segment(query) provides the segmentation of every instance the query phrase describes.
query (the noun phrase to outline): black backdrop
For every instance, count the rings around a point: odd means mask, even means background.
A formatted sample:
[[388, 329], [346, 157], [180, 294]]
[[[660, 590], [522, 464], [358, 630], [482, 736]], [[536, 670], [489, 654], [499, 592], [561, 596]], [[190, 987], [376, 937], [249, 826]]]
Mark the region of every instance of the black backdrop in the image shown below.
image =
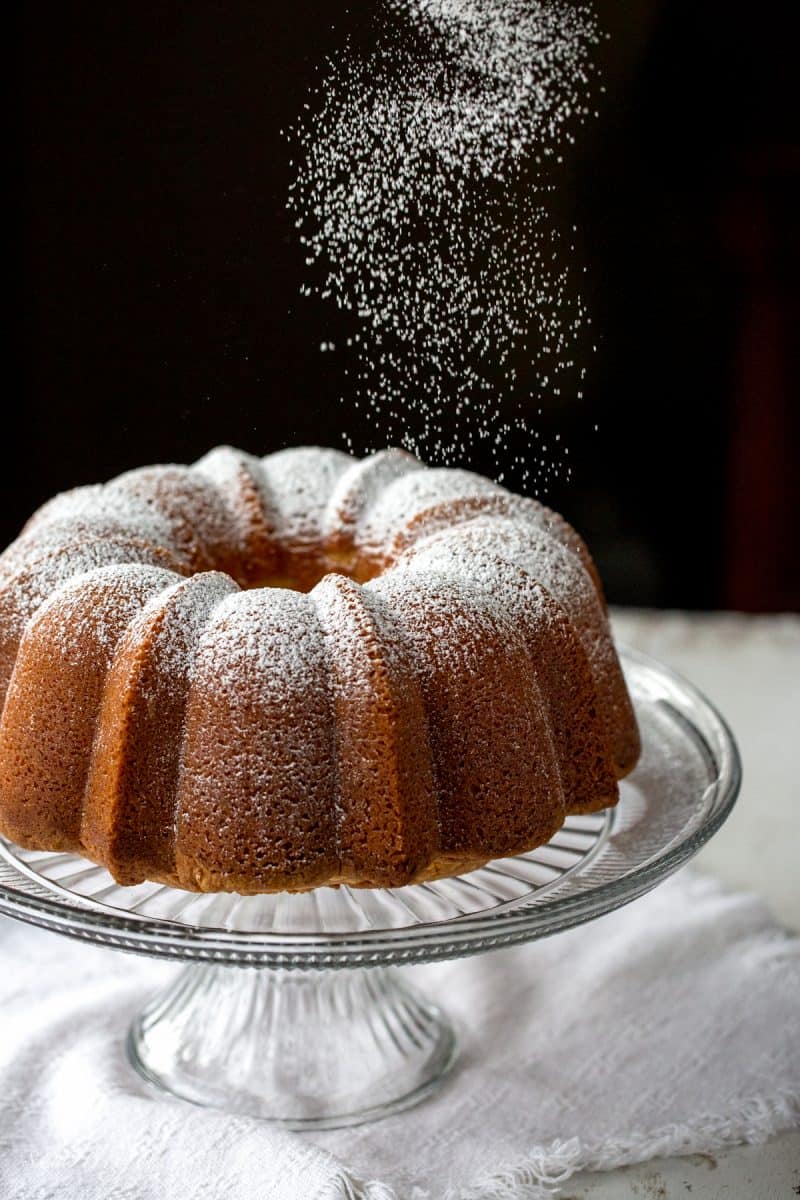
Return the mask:
[[[319, 341], [337, 334], [329, 307], [296, 301], [303, 259], [284, 206], [290, 171], [281, 131], [297, 112], [324, 54], [335, 54], [344, 36], [369, 37], [369, 3], [295, 0], [289, 6], [242, 0], [103, 4], [28, 3], [17, 10], [18, 219], [12, 228], [20, 265], [12, 353], [22, 384], [6, 408], [19, 418], [9, 455], [0, 537], [7, 542], [34, 507], [55, 491], [153, 461], [187, 461], [227, 441], [258, 453], [300, 442], [340, 445], [345, 426], [358, 444], [375, 441], [356, 411], [340, 405], [342, 357], [318, 353]], [[571, 446], [574, 479], [552, 486], [544, 498], [562, 509], [590, 540], [613, 600], [632, 603], [767, 608], [800, 607], [796, 552], [797, 481], [798, 151], [794, 126], [797, 106], [787, 4], [739, 5], [652, 0], [618, 3], [598, 3], [611, 38], [598, 49], [607, 86], [599, 120], [583, 134], [564, 175], [563, 216], [578, 218], [591, 311], [600, 336], [583, 399], [544, 408], [542, 429], [558, 429]], [[491, 471], [477, 453], [467, 465]], [[510, 449], [525, 452], [521, 433]]]

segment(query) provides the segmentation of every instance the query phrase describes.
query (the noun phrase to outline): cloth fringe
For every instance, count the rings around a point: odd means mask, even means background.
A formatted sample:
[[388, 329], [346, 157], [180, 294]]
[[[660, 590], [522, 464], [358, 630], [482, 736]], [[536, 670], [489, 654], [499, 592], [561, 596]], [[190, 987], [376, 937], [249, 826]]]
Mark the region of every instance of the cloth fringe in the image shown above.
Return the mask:
[[[754, 1096], [748, 1099], [733, 1114], [700, 1116], [690, 1124], [669, 1125], [647, 1133], [642, 1132], [596, 1145], [584, 1144], [577, 1138], [551, 1143], [548, 1147], [537, 1148], [522, 1162], [510, 1171], [483, 1180], [466, 1190], [449, 1191], [444, 1200], [546, 1200], [558, 1194], [561, 1185], [577, 1172], [584, 1170], [609, 1170], [659, 1157], [674, 1157], [719, 1150], [741, 1143], [757, 1144], [784, 1130], [795, 1127], [800, 1123], [800, 1094], [782, 1093], [775, 1097]], [[410, 1200], [436, 1200], [421, 1192]]]

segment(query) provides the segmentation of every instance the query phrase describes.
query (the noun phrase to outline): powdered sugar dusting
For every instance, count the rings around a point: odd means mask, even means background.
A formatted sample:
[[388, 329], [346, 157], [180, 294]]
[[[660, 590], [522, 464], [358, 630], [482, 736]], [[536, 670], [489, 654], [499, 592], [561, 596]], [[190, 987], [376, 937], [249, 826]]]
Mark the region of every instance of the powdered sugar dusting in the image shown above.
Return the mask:
[[532, 521], [515, 520], [500, 515], [487, 517], [479, 516], [454, 529], [445, 530], [419, 542], [407, 553], [410, 561], [436, 553], [439, 547], [452, 563], [452, 555], [457, 553], [464, 575], [470, 575], [473, 561], [481, 556], [492, 556], [512, 562], [541, 583], [564, 603], [577, 605], [582, 595], [596, 596], [594, 586], [579, 559], [548, 531]]
[[243, 467], [255, 481], [260, 477], [260, 461], [257, 457], [229, 446], [217, 446], [192, 465], [192, 471], [208, 479], [224, 495], [235, 491], [239, 473]]
[[415, 515], [436, 504], [454, 500], [504, 494], [504, 489], [489, 480], [466, 471], [446, 468], [435, 468], [405, 475], [393, 482], [382, 491], [366, 514], [359, 530], [359, 542], [370, 552], [379, 555], [389, 549], [394, 535], [411, 521]]
[[244, 678], [261, 680], [260, 686], [280, 692], [285, 680], [274, 670], [276, 663], [290, 667], [293, 687], [299, 675], [305, 685], [324, 677], [325, 666], [321, 635], [308, 596], [281, 587], [233, 593], [217, 606], [212, 622], [203, 635], [203, 654], [214, 661], [215, 676], [222, 690], [235, 691]]
[[38, 546], [51, 545], [61, 537], [64, 530], [94, 529], [101, 531], [127, 533], [157, 546], [170, 547], [170, 527], [168, 521], [156, 508], [130, 493], [114, 489], [113, 484], [95, 485], [70, 491], [54, 497], [37, 511], [26, 526], [20, 539], [14, 544], [27, 547], [35, 541]]
[[[432, 669], [452, 679], [454, 695], [458, 693], [461, 681], [472, 676], [487, 708], [492, 709], [491, 693], [496, 685], [493, 672], [511, 667], [515, 674], [527, 663], [524, 633], [520, 623], [518, 606], [512, 599], [513, 585], [510, 572], [498, 590], [498, 573], [479, 568], [477, 576], [468, 575], [445, 559], [425, 564], [404, 563], [364, 586], [382, 603], [405, 640], [424, 687]], [[537, 713], [536, 728], [529, 732], [529, 747], [548, 743], [545, 710], [534, 670], [525, 688], [527, 713]], [[434, 730], [438, 726], [447, 740], [463, 741], [477, 714], [462, 711], [455, 726], [447, 715], [432, 707], [428, 700], [428, 715]], [[509, 696], [495, 695], [498, 711], [507, 705]], [[477, 729], [485, 736], [478, 717]]]
[[334, 487], [344, 472], [353, 465], [353, 457], [336, 450], [313, 447], [291, 448], [265, 457], [262, 461], [262, 468], [268, 485], [277, 505], [280, 516], [279, 535], [284, 542], [307, 544], [319, 543], [324, 514]]
[[[326, 862], [333, 840], [330, 830], [333, 810], [332, 731], [328, 674], [323, 638], [308, 596], [278, 588], [235, 593], [219, 603], [201, 636], [191, 669], [184, 772], [178, 809], [177, 847], [195, 855], [207, 837], [254, 874], [278, 867], [285, 873]], [[220, 755], [224, 756], [224, 778], [220, 778]]]
[[177, 583], [172, 587], [152, 597], [131, 624], [125, 637], [125, 645], [134, 648], [142, 644], [146, 637], [150, 653], [158, 664], [158, 668], [175, 685], [188, 676], [200, 636], [215, 610], [229, 595], [238, 593], [238, 587], [230, 577], [218, 572], [205, 572]]
[[262, 460], [254, 456], [227, 446], [219, 446], [192, 465], [192, 471], [210, 482], [226, 504], [237, 524], [252, 521], [252, 514], [242, 511], [242, 475], [258, 497], [262, 510], [261, 519], [271, 528], [277, 521], [276, 502], [268, 486]]
[[340, 476], [330, 495], [323, 520], [324, 533], [329, 539], [336, 541], [353, 533], [367, 513], [371, 510], [388, 487], [396, 480], [411, 472], [423, 470], [423, 464], [406, 452], [393, 447], [353, 462], [352, 466]]
[[350, 45], [326, 67], [302, 121], [288, 134], [299, 159], [288, 202], [306, 255], [307, 279], [301, 290], [352, 314], [354, 330], [344, 346], [324, 342], [321, 349], [349, 355], [345, 403], [368, 410], [382, 439], [396, 441], [438, 463], [463, 459], [480, 443], [490, 450], [501, 478], [515, 464], [505, 445], [512, 426], [528, 430], [531, 448], [516, 464], [523, 480], [542, 483], [570, 466], [562, 445], [543, 447], [525, 415], [533, 398], [579, 392], [584, 371], [578, 367], [578, 347], [590, 320], [572, 277], [570, 236], [557, 228], [549, 207], [562, 149], [589, 115], [593, 68], [589, 52], [599, 34], [589, 6], [551, 0], [378, 0], [373, 11], [376, 41], [367, 55]]
[[168, 530], [166, 545], [195, 571], [226, 563], [235, 540], [235, 530], [229, 511], [215, 488], [208, 481], [188, 467], [176, 463], [140, 468], [126, 473], [111, 481], [105, 488], [112, 504], [119, 498], [124, 503], [143, 504], [165, 523]]
[[595, 682], [607, 711], [613, 712], [617, 708], [620, 673], [604, 610], [593, 582], [577, 555], [550, 533], [532, 524], [500, 518], [475, 518], [458, 528], [435, 534], [412, 548], [402, 560], [411, 572], [438, 570], [456, 574], [466, 589], [479, 574], [494, 573], [500, 606], [513, 608], [508, 595], [500, 586], [503, 573], [496, 561], [511, 563], [543, 587], [563, 608], [578, 633], [590, 664]]
[[88, 542], [59, 550], [34, 561], [30, 566], [13, 574], [0, 590], [0, 622], [3, 628], [3, 642], [13, 632], [18, 633], [27, 619], [46, 598], [70, 581], [103, 566], [133, 564], [156, 567], [165, 565], [158, 550], [136, 543], [105, 540]]
[[105, 657], [105, 667], [109, 666], [120, 635], [120, 619], [131, 620], [154, 594], [172, 585], [176, 579], [174, 573], [139, 564], [126, 564], [97, 568], [62, 586], [40, 606], [26, 632], [35, 634], [36, 625], [57, 615], [63, 655], [83, 656], [88, 644]]

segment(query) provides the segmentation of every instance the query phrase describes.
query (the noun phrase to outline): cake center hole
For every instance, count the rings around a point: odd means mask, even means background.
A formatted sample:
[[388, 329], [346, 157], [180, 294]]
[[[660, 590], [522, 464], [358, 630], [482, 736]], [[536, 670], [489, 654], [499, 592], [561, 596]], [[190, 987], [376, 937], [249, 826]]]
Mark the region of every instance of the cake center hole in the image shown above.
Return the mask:
[[376, 563], [354, 558], [346, 561], [342, 558], [319, 560], [315, 561], [310, 558], [298, 561], [296, 557], [288, 556], [274, 572], [253, 578], [241, 578], [237, 581], [246, 590], [266, 588], [282, 588], [307, 593], [328, 574], [340, 574], [359, 583], [364, 583], [380, 574], [381, 568]]

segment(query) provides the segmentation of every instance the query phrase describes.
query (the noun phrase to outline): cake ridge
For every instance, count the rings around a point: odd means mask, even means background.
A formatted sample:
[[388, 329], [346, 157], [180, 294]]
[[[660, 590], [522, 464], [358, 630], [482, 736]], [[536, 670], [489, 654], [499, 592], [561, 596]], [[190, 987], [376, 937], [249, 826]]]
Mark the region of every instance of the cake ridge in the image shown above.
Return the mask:
[[366, 514], [359, 535], [360, 546], [377, 558], [387, 560], [389, 539], [421, 509], [432, 504], [478, 494], [504, 494], [505, 490], [492, 481], [457, 468], [436, 467], [405, 474], [394, 480], [380, 493]]
[[[181, 579], [150, 597], [125, 630], [117, 645], [105, 679], [82, 812], [81, 841], [91, 855], [113, 864], [118, 879], [137, 881], [136, 856], [137, 840], [128, 820], [133, 811], [148, 833], [144, 856], [151, 870], [165, 878], [175, 880], [175, 798], [183, 751], [184, 716], [194, 655], [201, 632], [224, 597], [238, 587], [230, 577], [219, 572], [206, 572]], [[157, 753], [142, 753], [150, 745]]]
[[169, 526], [165, 519], [152, 507], [133, 496], [113, 493], [110, 483], [77, 488], [56, 496], [35, 513], [25, 525], [19, 538], [4, 554], [20, 546], [24, 552], [26, 545], [47, 541], [53, 532], [57, 536], [65, 529], [78, 529], [91, 521], [100, 529], [104, 528], [120, 533], [135, 534], [150, 545], [169, 548]]
[[535, 557], [535, 565], [529, 569], [529, 574], [556, 596], [577, 629], [592, 665], [594, 678], [602, 692], [610, 738], [616, 763], [622, 774], [627, 773], [639, 756], [639, 744], [635, 721], [616, 652], [610, 637], [598, 637], [598, 631], [607, 627], [605, 606], [581, 560], [574, 554], [544, 526], [515, 527], [504, 517], [483, 522], [480, 516], [469, 521], [436, 532], [406, 552], [410, 562], [426, 546], [461, 544], [466, 552], [484, 551], [523, 568]]
[[205, 478], [217, 492], [229, 513], [236, 535], [236, 565], [235, 576], [239, 582], [248, 583], [280, 574], [282, 559], [278, 538], [280, 515], [277, 500], [270, 488], [260, 459], [230, 446], [218, 446], [192, 464], [192, 471]]
[[[199, 642], [187, 715], [183, 772], [178, 794], [176, 865], [180, 885], [208, 890], [267, 890], [282, 866], [282, 878], [303, 887], [324, 881], [336, 870], [329, 808], [326, 795], [330, 732], [328, 687], [321, 648], [312, 626], [313, 608], [307, 594], [276, 587], [233, 593], [217, 607]], [[225, 753], [224, 775], [216, 770], [218, 755]], [[226, 729], [225, 745], [219, 744], [215, 729]]]
[[[124, 630], [149, 597], [169, 585], [175, 575], [160, 568], [126, 564], [100, 567], [63, 586], [40, 607], [25, 630], [0, 721], [0, 788], [4, 829], [24, 845], [31, 844], [31, 818], [54, 848], [84, 852], [80, 836], [81, 809], [96, 730], [96, 717], [113, 651]], [[29, 703], [44, 689], [50, 699], [47, 705]]]
[[[615, 802], [618, 794], [617, 780], [602, 757], [603, 734], [598, 716], [599, 699], [586, 648], [560, 601], [520, 565], [493, 552], [477, 550], [470, 555], [468, 577], [471, 589], [481, 594], [484, 604], [501, 614], [512, 614], [528, 641], [533, 671], [539, 683], [544, 672], [548, 685], [541, 690], [555, 732], [559, 769], [566, 792], [568, 811], [594, 811]], [[451, 541], [419, 546], [400, 561], [413, 572], [431, 570], [441, 574], [450, 574], [463, 581], [465, 561]], [[568, 680], [578, 695], [565, 707], [563, 693]], [[576, 780], [588, 791], [589, 800], [576, 793]], [[575, 738], [575, 724], [580, 728], [580, 738]]]
[[[477, 589], [464, 589], [453, 575], [427, 567], [414, 571], [405, 563], [368, 584], [398, 616], [419, 663], [435, 755], [442, 835], [440, 857], [458, 862], [469, 861], [470, 848], [477, 843], [493, 850], [487, 857], [496, 857], [503, 838], [513, 854], [534, 836], [545, 840], [562, 824], [566, 810], [551, 732], [542, 718], [544, 705], [526, 646], [515, 621], [500, 605], [487, 605]], [[528, 755], [518, 753], [521, 746], [528, 747]], [[455, 627], [454, 637], [442, 635]]]
[[[310, 593], [327, 647], [334, 720], [340, 870], [355, 885], [363, 878], [375, 884], [395, 878], [402, 872], [414, 874], [435, 844], [431, 825], [438, 817], [432, 783], [426, 770], [430, 760], [427, 721], [416, 678], [394, 651], [393, 639], [386, 637], [386, 622], [377, 597], [356, 582], [337, 574], [328, 574]], [[377, 854], [372, 843], [381, 834], [381, 852]]]
[[322, 522], [327, 557], [329, 561], [350, 563], [355, 555], [360, 526], [379, 497], [391, 483], [409, 473], [422, 469], [422, 464], [406, 451], [396, 448], [389, 448], [357, 460], [340, 476], [329, 496]]
[[26, 624], [44, 601], [66, 584], [102, 566], [134, 562], [176, 570], [176, 564], [168, 552], [133, 538], [115, 537], [75, 543], [51, 550], [31, 559], [27, 566], [21, 565], [0, 579], [0, 710], [1, 714], [14, 662]]

